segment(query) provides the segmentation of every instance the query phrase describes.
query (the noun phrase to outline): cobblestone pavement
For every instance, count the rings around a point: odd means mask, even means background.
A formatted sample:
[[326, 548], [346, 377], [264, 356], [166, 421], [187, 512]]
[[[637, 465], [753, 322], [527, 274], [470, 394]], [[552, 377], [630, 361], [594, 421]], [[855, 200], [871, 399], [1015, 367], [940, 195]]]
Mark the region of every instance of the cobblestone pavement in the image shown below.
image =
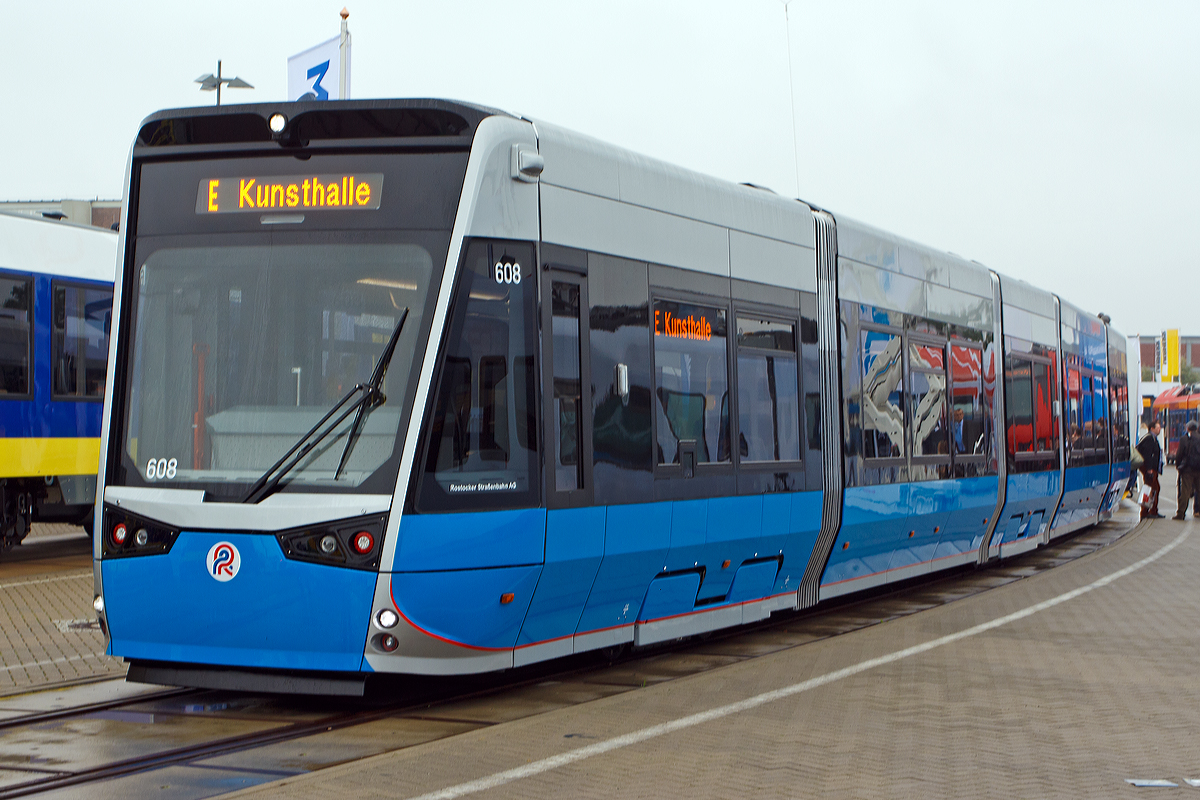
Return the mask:
[[[434, 797], [518, 798], [683, 796], [689, 798], [765, 797], [901, 798], [1132, 797], [1139, 793], [1127, 780], [1166, 779], [1181, 788], [1159, 792], [1191, 793], [1185, 779], [1200, 780], [1200, 682], [1196, 681], [1200, 609], [1200, 520], [1147, 522], [1116, 543], [1070, 563], [956, 602], [838, 636], [703, 673], [245, 790], [239, 798]], [[1132, 528], [1137, 514], [1127, 503], [1120, 520]], [[740, 703], [722, 716], [708, 712]], [[1174, 508], [1163, 492], [1166, 514]]]
[[93, 594], [90, 541], [81, 527], [63, 524], [36, 523], [20, 547], [0, 557], [0, 695], [107, 677], [124, 676], [126, 667], [120, 660], [103, 655], [104, 641], [91, 606]]

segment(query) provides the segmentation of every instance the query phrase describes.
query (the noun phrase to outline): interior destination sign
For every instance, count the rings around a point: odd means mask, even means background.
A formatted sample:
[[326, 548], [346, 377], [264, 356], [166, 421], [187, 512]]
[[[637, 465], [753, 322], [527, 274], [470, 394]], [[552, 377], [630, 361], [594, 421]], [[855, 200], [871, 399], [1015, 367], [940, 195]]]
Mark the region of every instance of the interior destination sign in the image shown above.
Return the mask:
[[366, 210], [379, 208], [383, 179], [383, 173], [368, 173], [354, 175], [340, 174], [204, 178], [199, 184], [196, 206], [196, 214], [231, 213], [254, 213], [266, 210], [292, 209], [299, 210], [327, 209]]

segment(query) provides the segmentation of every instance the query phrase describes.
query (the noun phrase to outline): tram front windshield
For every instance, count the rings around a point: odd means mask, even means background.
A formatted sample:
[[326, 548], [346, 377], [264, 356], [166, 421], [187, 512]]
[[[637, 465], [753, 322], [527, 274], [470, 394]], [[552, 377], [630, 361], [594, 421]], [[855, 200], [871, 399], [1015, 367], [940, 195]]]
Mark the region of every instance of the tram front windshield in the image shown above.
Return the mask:
[[[203, 231], [208, 219], [200, 218], [199, 232], [138, 235], [124, 302], [133, 312], [123, 316], [131, 327], [122, 341], [127, 353], [120, 464], [110, 484], [207, 490], [215, 500], [236, 500], [356, 386], [368, 384], [398, 325], [401, 331], [381, 388], [385, 401], [370, 408], [351, 443], [352, 413], [287, 472], [281, 491], [390, 493], [394, 487], [405, 413], [419, 367], [431, 297], [436, 296], [449, 238], [449, 231], [364, 229], [357, 217], [358, 230], [339, 230], [324, 222], [319, 211], [305, 215], [318, 224], [284, 231], [282, 223], [263, 230], [265, 214], [248, 217], [242, 231]], [[146, 209], [139, 220], [159, 212]]]

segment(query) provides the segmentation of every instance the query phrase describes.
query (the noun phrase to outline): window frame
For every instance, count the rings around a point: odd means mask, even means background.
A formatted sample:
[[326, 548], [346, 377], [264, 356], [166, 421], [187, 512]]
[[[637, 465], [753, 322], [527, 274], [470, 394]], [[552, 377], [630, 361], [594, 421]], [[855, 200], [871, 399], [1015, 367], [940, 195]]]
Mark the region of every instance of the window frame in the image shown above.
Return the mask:
[[[53, 278], [50, 287], [50, 361], [51, 377], [50, 384], [52, 401], [103, 403], [106, 391], [97, 396], [92, 396], [81, 394], [68, 394], [60, 393], [56, 390], [55, 371], [59, 354], [56, 350], [55, 306], [58, 289], [78, 289], [96, 291], [105, 291], [105, 286], [78, 280]], [[110, 303], [114, 301], [116, 287], [108, 287]], [[112, 330], [111, 305], [110, 307], [110, 330], [108, 336], [111, 345]], [[105, 366], [107, 371], [108, 350], [105, 351]]]
[[[737, 409], [736, 418], [731, 418], [731, 450], [737, 468], [750, 472], [800, 471], [804, 463], [804, 452], [808, 448], [806, 411], [804, 403], [804, 387], [801, 349], [800, 312], [796, 310], [736, 300], [732, 305], [730, 333], [731, 368], [731, 409]], [[789, 459], [755, 461], [742, 458], [740, 454], [740, 389], [738, 369], [738, 354], [743, 348], [737, 341], [737, 319], [739, 314], [760, 318], [764, 321], [791, 324], [793, 331], [793, 351], [789, 354], [795, 359], [797, 388], [797, 418], [799, 441], [799, 458]], [[789, 353], [783, 350], [746, 347], [747, 352], [759, 354]]]
[[[531, 281], [534, 293], [528, 324], [532, 323], [532, 357], [535, 370], [542, 371], [541, 276], [538, 243], [524, 240], [482, 236], [464, 238], [461, 245], [446, 313], [442, 319], [434, 371], [426, 394], [419, 442], [416, 448], [411, 472], [410, 497], [406, 504], [415, 514], [446, 514], [514, 510], [543, 507], [546, 499], [545, 486], [546, 475], [542, 385], [543, 371], [532, 376], [533, 396], [529, 408], [534, 416], [530, 427], [537, 439], [536, 446], [529, 456], [531, 464], [528, 489], [515, 495], [515, 500], [504, 502], [510, 495], [503, 492], [457, 495], [467, 501], [457, 506], [447, 502], [452, 495], [438, 486], [434, 471], [427, 469], [433, 448], [441, 444], [433, 435], [446, 371], [453, 362], [448, 353], [458, 342], [453, 337], [463, 331], [455, 326], [462, 302], [470, 303], [470, 295], [463, 297], [462, 282], [468, 269], [468, 259], [475, 244], [489, 248], [488, 261], [492, 261], [491, 248], [527, 248], [532, 257], [527, 268], [531, 274], [522, 273], [522, 281]], [[398, 439], [398, 446], [405, 441], [402, 434]], [[478, 402], [478, 394], [469, 401]], [[437, 488], [428, 489], [427, 482]]]
[[[907, 331], [904, 344], [906, 391], [910, 396], [913, 388], [911, 377], [913, 374], [938, 375], [945, 379], [944, 395], [948, 399], [949, 377], [947, 350], [948, 340], [927, 333]], [[946, 400], [944, 407], [947, 413], [943, 433], [947, 447], [947, 454], [918, 454], [916, 450], [914, 409], [911, 402], [906, 402], [906, 432], [911, 464], [915, 466], [939, 466], [951, 464], [953, 446], [950, 438], [949, 415], [949, 404]], [[942, 351], [943, 366], [942, 370], [912, 366], [911, 349], [912, 345], [930, 347], [937, 347]]]
[[730, 457], [728, 462], [713, 461], [703, 462], [697, 459], [692, 479], [704, 476], [734, 476], [736, 460], [733, 452], [738, 433], [737, 424], [739, 410], [737, 405], [734, 360], [730, 322], [733, 318], [733, 302], [731, 297], [691, 292], [651, 284], [649, 288], [648, 323], [651, 401], [654, 411], [651, 415], [652, 454], [651, 461], [655, 480], [666, 479], [676, 479], [685, 480], [682, 463], [659, 463], [657, 452], [659, 437], [659, 412], [662, 405], [657, 396], [658, 386], [658, 365], [654, 314], [656, 303], [660, 301], [690, 304], [726, 311], [725, 357], [727, 389], [729, 400]]
[[8, 393], [0, 394], [0, 402], [9, 401], [33, 400], [35, 392], [35, 358], [36, 352], [35, 335], [36, 331], [35, 318], [35, 312], [37, 304], [36, 293], [37, 283], [33, 277], [27, 273], [12, 273], [0, 271], [0, 279], [13, 281], [15, 283], [24, 283], [28, 288], [29, 307], [26, 311], [27, 315], [27, 362], [26, 391], [22, 393]]
[[[539, 442], [543, 464], [543, 495], [548, 509], [590, 506], [594, 504], [593, 397], [594, 378], [591, 371], [590, 302], [586, 253], [573, 258], [556, 247], [553, 257], [543, 249], [539, 249], [538, 274], [540, 335], [537, 362], [541, 367], [539, 408], [541, 433]], [[578, 421], [577, 472], [580, 485], [577, 489], [558, 489], [556, 477], [556, 449], [558, 444], [554, 436], [555, 403], [554, 388], [554, 356], [552, 287], [555, 282], [576, 286], [579, 293], [578, 333], [580, 381], [580, 405], [576, 412]]]
[[[1057, 456], [1061, 447], [1062, 426], [1060, 420], [1057, 426], [1056, 438], [1060, 440], [1059, 447], [1051, 449], [1038, 449], [1037, 431], [1039, 422], [1036, 398], [1036, 376], [1032, 364], [1043, 364], [1046, 368], [1051, 395], [1049, 399], [1050, 407], [1050, 420], [1052, 424], [1056, 421], [1054, 408], [1059, 388], [1057, 384], [1058, 375], [1052, 359], [1036, 354], [1012, 351], [1006, 354], [1007, 359], [1024, 361], [1030, 365], [1030, 383], [1031, 391], [1030, 398], [1034, 449], [1030, 451], [1018, 451], [1008, 452], [1008, 441], [1007, 430], [1010, 425], [1010, 417], [1008, 411], [1008, 367], [1006, 362], [1005, 368], [1006, 392], [1005, 425], [1006, 429], [1005, 444], [1005, 451], [1018, 462], [1044, 461]], [[1061, 403], [1059, 413], [1061, 417], [1062, 409]]]
[[[986, 348], [982, 343], [953, 336], [946, 343], [946, 356], [948, 388], [950, 401], [947, 407], [950, 412], [950, 425], [953, 424], [952, 414], [953, 408], [953, 347], [975, 350], [979, 355], [980, 380], [983, 380], [985, 373], [985, 360]], [[957, 453], [954, 449], [953, 438], [950, 445], [953, 464], [975, 464], [986, 465], [988, 453]], [[994, 401], [987, 405], [990, 411], [993, 441], [995, 436], [994, 425]], [[988, 425], [985, 414], [985, 430]], [[948, 431], [952, 434], [952, 428]]]
[[898, 457], [867, 456], [865, 452], [865, 435], [866, 429], [863, 423], [864, 395], [867, 382], [865, 374], [859, 374], [859, 424], [860, 434], [863, 438], [863, 464], [865, 468], [879, 468], [908, 467], [911, 450], [911, 427], [907, 407], [909, 405], [905, 396], [908, 390], [907, 353], [906, 333], [903, 328], [875, 323], [859, 322], [858, 335], [855, 345], [855, 368], [861, 372], [864, 352], [862, 342], [863, 334], [869, 332], [881, 333], [898, 337], [901, 341], [901, 373], [905, 386], [901, 393], [906, 407], [903, 411], [905, 455]]

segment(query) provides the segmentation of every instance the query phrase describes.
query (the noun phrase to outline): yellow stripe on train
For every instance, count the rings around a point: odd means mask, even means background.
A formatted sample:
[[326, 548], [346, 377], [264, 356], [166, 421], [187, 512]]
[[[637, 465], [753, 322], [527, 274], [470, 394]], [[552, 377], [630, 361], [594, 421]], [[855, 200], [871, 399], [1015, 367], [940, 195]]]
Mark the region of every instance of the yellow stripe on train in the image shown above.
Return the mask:
[[0, 438], [0, 478], [69, 475], [92, 475], [97, 473], [100, 448], [100, 438]]

